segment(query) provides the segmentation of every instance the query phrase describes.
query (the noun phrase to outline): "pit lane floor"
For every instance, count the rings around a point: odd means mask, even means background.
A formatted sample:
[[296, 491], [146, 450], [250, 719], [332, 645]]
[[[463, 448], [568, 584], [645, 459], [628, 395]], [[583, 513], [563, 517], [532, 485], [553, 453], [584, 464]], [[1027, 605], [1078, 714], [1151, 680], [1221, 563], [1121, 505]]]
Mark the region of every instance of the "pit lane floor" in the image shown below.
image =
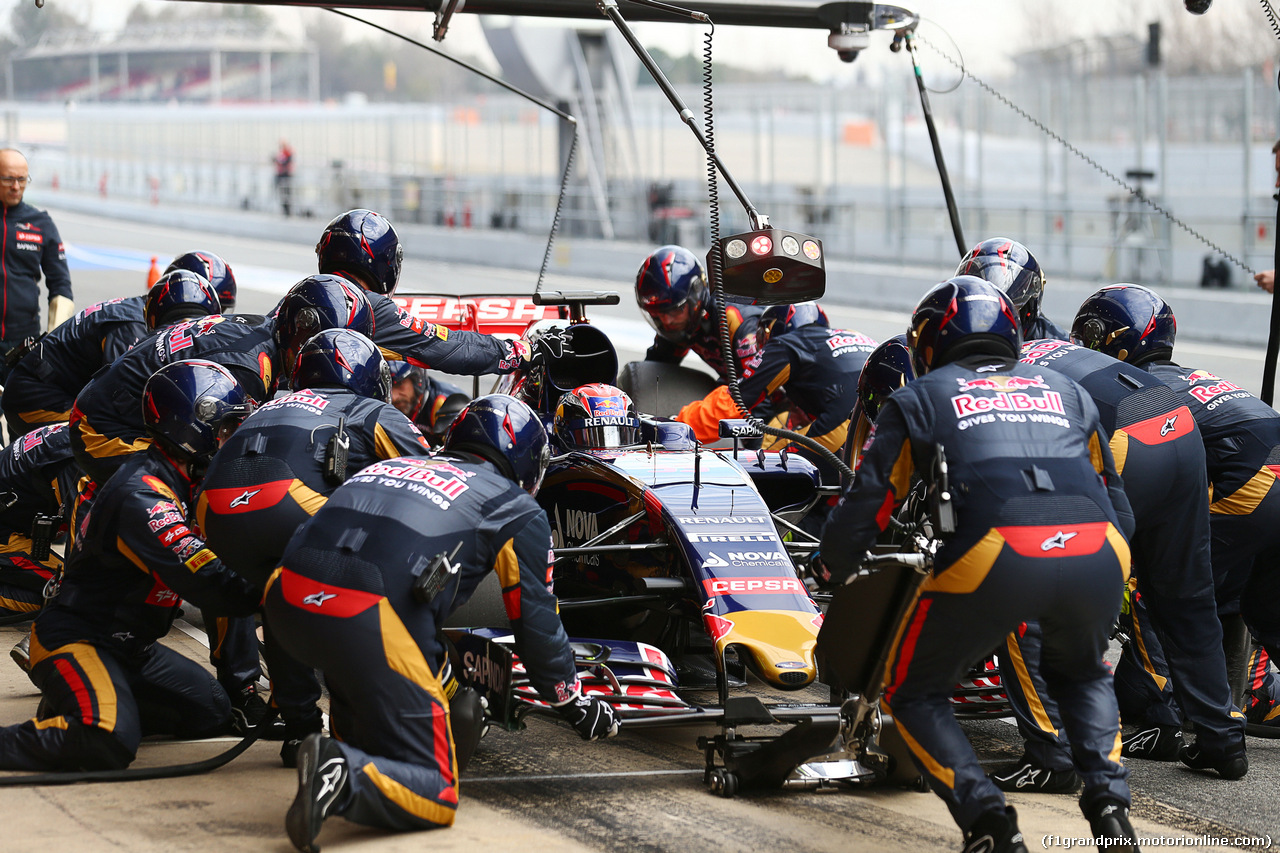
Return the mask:
[[[450, 831], [397, 835], [358, 827], [338, 818], [326, 822], [320, 838], [325, 850], [404, 851], [425, 849], [471, 853], [477, 850], [566, 851], [827, 851], [831, 852], [958, 850], [959, 834], [937, 796], [899, 789], [771, 791], [724, 800], [708, 794], [701, 781], [702, 756], [694, 747], [696, 728], [626, 732], [604, 744], [584, 744], [567, 726], [534, 718], [524, 732], [491, 731], [461, 779], [461, 803], [456, 824]], [[295, 788], [295, 774], [279, 765], [277, 744], [260, 742], [226, 767], [206, 775], [167, 780], [33, 788], [0, 788], [0, 810], [6, 820], [0, 850], [150, 851], [290, 851], [282, 820]], [[1220, 799], [1275, 780], [1277, 751], [1254, 742], [1250, 782], [1230, 783], [1198, 778], [1171, 766], [1136, 765], [1135, 826], [1140, 834], [1185, 843], [1206, 835], [1234, 838], [1260, 833], [1261, 825], [1246, 811], [1228, 825], [1170, 806], [1163, 796], [1166, 783], [1202, 788], [1204, 795]], [[1072, 796], [1012, 794], [1029, 849], [1054, 849], [1050, 836], [1076, 838], [1088, 830]], [[143, 742], [135, 767], [202, 760], [230, 747], [232, 738], [195, 742], [151, 739]], [[20, 670], [7, 660], [0, 661], [0, 722], [16, 723], [33, 713], [38, 694]], [[984, 761], [1014, 755], [1009, 725], [993, 722], [969, 727]], [[202, 662], [208, 650], [186, 634], [175, 630], [164, 643]], [[0, 628], [0, 648], [8, 649], [21, 635], [16, 628]], [[1266, 849], [1262, 847], [1193, 846], [1211, 850]]]

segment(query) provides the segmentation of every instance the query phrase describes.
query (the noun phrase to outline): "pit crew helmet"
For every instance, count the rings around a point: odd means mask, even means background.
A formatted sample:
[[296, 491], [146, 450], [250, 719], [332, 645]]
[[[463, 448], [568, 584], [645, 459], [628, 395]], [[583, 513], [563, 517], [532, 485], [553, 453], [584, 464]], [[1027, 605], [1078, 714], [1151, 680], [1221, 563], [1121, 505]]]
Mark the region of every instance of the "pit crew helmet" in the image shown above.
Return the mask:
[[545, 428], [541, 420], [527, 404], [507, 395], [495, 394], [474, 399], [460, 412], [448, 431], [444, 444], [447, 450], [473, 453], [494, 464], [501, 472], [531, 495], [536, 495], [551, 455]]
[[1016, 307], [1024, 338], [1041, 314], [1043, 295], [1046, 280], [1038, 261], [1023, 244], [1004, 237], [996, 237], [981, 241], [963, 258], [956, 271], [956, 275], [972, 275], [989, 282], [1008, 294]]
[[915, 379], [915, 371], [905, 335], [895, 335], [877, 346], [868, 357], [861, 371], [857, 386], [858, 400], [867, 417], [874, 422], [884, 401], [896, 390]]
[[146, 432], [163, 448], [178, 459], [195, 463], [207, 463], [221, 444], [255, 408], [253, 400], [227, 368], [210, 361], [194, 359], [170, 363], [160, 368], [148, 380], [142, 393], [142, 412]]
[[162, 275], [146, 293], [144, 307], [144, 318], [148, 329], [153, 330], [182, 320], [219, 314], [221, 310], [219, 298], [214, 288], [204, 276], [184, 269], [179, 269]]
[[297, 357], [291, 382], [294, 391], [310, 388], [340, 387], [362, 396], [389, 402], [392, 382], [391, 372], [379, 348], [366, 336], [352, 329], [334, 329], [322, 330], [303, 345]]
[[769, 306], [761, 316], [757, 328], [757, 346], [761, 350], [773, 337], [789, 333], [804, 326], [813, 325], [829, 327], [830, 323], [825, 311], [815, 301], [810, 301], [791, 305], [782, 304]]
[[963, 357], [978, 353], [1005, 355], [1017, 359], [1021, 344], [1021, 328], [1012, 300], [1004, 291], [980, 278], [965, 275], [952, 278], [935, 286], [923, 297], [914, 310], [907, 338], [917, 376], [922, 376], [932, 370]]
[[184, 253], [174, 258], [163, 272], [167, 273], [180, 269], [185, 269], [203, 276], [212, 284], [219, 298], [222, 313], [233, 313], [236, 301], [237, 287], [234, 275], [229, 265], [219, 256], [209, 252], [197, 252]]
[[341, 273], [352, 277], [366, 289], [389, 296], [395, 292], [401, 273], [403, 250], [394, 229], [385, 217], [368, 209], [354, 209], [341, 214], [327, 224], [316, 246], [319, 273], [328, 274]]
[[553, 420], [553, 430], [558, 440], [567, 448], [582, 449], [600, 449], [626, 447], [640, 443], [641, 424], [630, 396], [611, 384], [594, 383], [581, 386], [564, 395], [558, 403]]
[[676, 245], [667, 245], [656, 250], [645, 259], [638, 271], [635, 286], [636, 300], [646, 319], [660, 336], [676, 344], [686, 344], [702, 323], [707, 311], [709, 296], [707, 277], [702, 265], [692, 251]]
[[1156, 293], [1141, 285], [1124, 283], [1101, 288], [1085, 299], [1077, 313], [1071, 329], [1072, 342], [1102, 352], [1119, 360], [1139, 365], [1158, 359], [1171, 357], [1176, 335], [1176, 322], [1172, 308]]
[[409, 382], [412, 394], [407, 405], [409, 406], [401, 411], [411, 420], [416, 420], [425, 402], [427, 389], [427, 378], [424, 370], [406, 362], [398, 361], [390, 366], [392, 388], [398, 387], [402, 382]]
[[359, 287], [341, 276], [323, 274], [306, 277], [293, 286], [281, 302], [277, 314], [273, 336], [285, 373], [292, 375], [297, 356], [303, 344], [325, 329], [348, 328], [372, 339], [374, 332], [373, 312], [367, 297]]

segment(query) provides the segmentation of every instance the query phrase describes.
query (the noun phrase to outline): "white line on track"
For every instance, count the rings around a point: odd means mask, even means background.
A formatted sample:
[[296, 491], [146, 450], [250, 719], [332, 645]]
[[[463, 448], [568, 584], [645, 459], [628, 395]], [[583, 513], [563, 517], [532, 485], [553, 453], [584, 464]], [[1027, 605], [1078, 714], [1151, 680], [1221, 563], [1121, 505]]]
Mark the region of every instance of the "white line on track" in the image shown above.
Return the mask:
[[487, 782], [492, 783], [546, 781], [566, 781], [592, 779], [627, 778], [703, 774], [703, 769], [680, 769], [678, 770], [628, 771], [581, 774], [557, 774], [498, 776], [469, 778], [465, 777], [460, 781], [468, 785]]

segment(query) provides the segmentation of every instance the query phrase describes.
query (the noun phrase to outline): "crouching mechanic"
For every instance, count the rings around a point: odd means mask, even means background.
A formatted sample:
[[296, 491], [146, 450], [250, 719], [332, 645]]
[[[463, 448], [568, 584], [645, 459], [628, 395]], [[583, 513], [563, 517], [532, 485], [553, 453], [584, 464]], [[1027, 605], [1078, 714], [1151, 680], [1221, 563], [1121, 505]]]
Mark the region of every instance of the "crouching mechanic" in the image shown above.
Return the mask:
[[[212, 461], [196, 503], [196, 523], [212, 548], [227, 565], [261, 589], [277, 566], [294, 531], [317, 511], [347, 476], [377, 460], [428, 451], [428, 445], [412, 422], [385, 401], [389, 392], [389, 372], [380, 352], [367, 337], [349, 329], [330, 329], [319, 333], [301, 347], [292, 375], [293, 393], [262, 405], [230, 438]], [[272, 677], [272, 703], [280, 708], [285, 727], [281, 756], [287, 766], [293, 766], [298, 745], [306, 734], [321, 731], [320, 688], [310, 669], [280, 655], [271, 625], [267, 621], [264, 654]]]
[[439, 445], [456, 417], [471, 398], [460, 388], [429, 374], [421, 368], [407, 362], [396, 362], [391, 366], [392, 376], [391, 403], [417, 425], [432, 445]]
[[918, 379], [895, 391], [880, 410], [853, 487], [833, 513], [824, 531], [821, 554], [833, 577], [849, 577], [909, 491], [912, 471], [930, 471], [937, 446], [945, 451], [957, 521], [956, 533], [945, 539], [917, 599], [898, 628], [897, 646], [887, 664], [884, 696], [919, 767], [965, 833], [965, 851], [1026, 852], [1013, 810], [980, 766], [949, 704], [954, 684], [1022, 620], [1039, 617], [1044, 631], [1043, 673], [1059, 703], [1085, 789], [1080, 804], [1095, 837], [1124, 850], [1135, 838], [1127, 816], [1130, 799], [1126, 770], [1119, 761], [1119, 714], [1104, 656], [1128, 571], [1130, 553], [1121, 530], [1132, 531], [1133, 520], [1093, 401], [1077, 384], [1053, 371], [1019, 364], [1020, 331], [1013, 304], [1002, 291], [975, 277], [958, 276], [933, 288], [915, 308], [908, 336]]
[[31, 677], [44, 694], [35, 718], [0, 730], [0, 768], [24, 770], [119, 769], [133, 762], [141, 737], [151, 734], [199, 737], [224, 733], [233, 722], [230, 700], [220, 684], [198, 664], [156, 642], [168, 632], [184, 599], [212, 612], [247, 616], [258, 607], [258, 590], [226, 568], [185, 523], [186, 508], [203, 469], [220, 442], [254, 408], [251, 400], [227, 369], [207, 361], [188, 361], [162, 367], [146, 384], [141, 400], [152, 445], [145, 453], [133, 454], [114, 476], [78, 503], [72, 544], [59, 594], [37, 619], [30, 636]]
[[445, 677], [446, 655], [438, 629], [450, 612], [465, 603], [490, 569], [497, 572], [519, 655], [535, 688], [589, 741], [617, 733], [617, 719], [610, 704], [581, 694], [571, 650], [548, 587], [550, 530], [545, 513], [533, 499], [548, 462], [546, 431], [534, 411], [513, 398], [495, 395], [474, 400], [455, 421], [442, 454], [378, 462], [351, 477], [292, 539], [265, 595], [266, 616], [287, 652], [324, 672], [331, 695], [331, 725], [341, 740], [311, 734], [298, 754], [299, 791], [286, 817], [286, 830], [297, 849], [311, 851], [324, 818], [339, 814], [354, 822], [396, 830], [415, 830], [452, 825], [457, 807], [458, 773], [479, 737], [480, 718], [465, 727], [450, 712], [451, 678]]

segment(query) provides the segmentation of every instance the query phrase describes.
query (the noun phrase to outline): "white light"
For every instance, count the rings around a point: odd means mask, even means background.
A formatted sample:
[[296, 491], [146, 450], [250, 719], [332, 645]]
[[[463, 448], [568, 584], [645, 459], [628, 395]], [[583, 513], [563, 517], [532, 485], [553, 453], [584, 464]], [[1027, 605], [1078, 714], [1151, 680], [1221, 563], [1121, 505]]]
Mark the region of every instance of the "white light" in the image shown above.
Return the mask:
[[725, 247], [725, 252], [728, 257], [732, 259], [737, 259], [742, 257], [746, 252], [747, 247], [745, 242], [739, 239], [733, 239], [728, 242]]
[[785, 254], [795, 256], [800, 250], [800, 246], [797, 240], [791, 236], [785, 236], [781, 242], [781, 246]]

